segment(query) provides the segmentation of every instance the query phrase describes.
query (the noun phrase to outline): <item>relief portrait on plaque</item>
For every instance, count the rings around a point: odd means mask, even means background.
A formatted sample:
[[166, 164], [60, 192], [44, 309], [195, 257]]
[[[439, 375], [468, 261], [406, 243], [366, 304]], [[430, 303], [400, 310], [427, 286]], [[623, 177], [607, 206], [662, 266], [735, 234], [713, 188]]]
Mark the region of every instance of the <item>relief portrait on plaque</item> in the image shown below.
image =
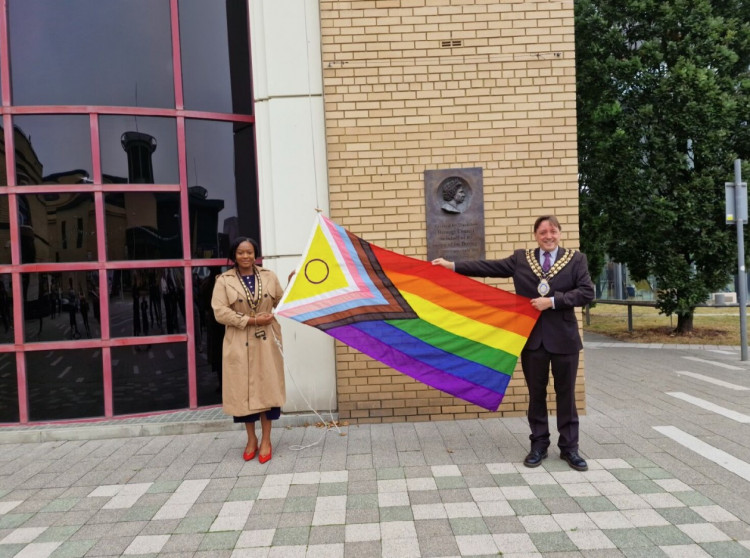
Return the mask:
[[427, 247], [428, 259], [443, 257], [452, 261], [461, 261], [475, 259], [483, 259], [485, 254], [484, 239], [484, 209], [482, 167], [471, 167], [470, 168], [428, 169], [424, 170]]
[[470, 191], [468, 183], [460, 177], [448, 177], [439, 186], [444, 204], [441, 205], [441, 210], [446, 213], [453, 214], [460, 214], [465, 210], [469, 200], [467, 198]]

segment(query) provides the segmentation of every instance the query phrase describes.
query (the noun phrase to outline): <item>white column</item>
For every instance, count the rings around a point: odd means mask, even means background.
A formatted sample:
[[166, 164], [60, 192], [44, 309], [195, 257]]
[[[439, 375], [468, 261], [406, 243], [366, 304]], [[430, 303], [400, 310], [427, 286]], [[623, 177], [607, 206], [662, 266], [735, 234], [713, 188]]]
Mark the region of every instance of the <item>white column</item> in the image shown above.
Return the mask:
[[[318, 3], [314, 0], [250, 0], [250, 28], [255, 106], [261, 228], [264, 266], [275, 270], [284, 286], [289, 274], [299, 262], [315, 220], [315, 209], [320, 208], [328, 216], [328, 192], [322, 85], [320, 18]], [[283, 329], [285, 362], [287, 367], [287, 403], [283, 410], [289, 412], [314, 410], [323, 411], [337, 408], [334, 344], [332, 338], [319, 331], [280, 317]]]

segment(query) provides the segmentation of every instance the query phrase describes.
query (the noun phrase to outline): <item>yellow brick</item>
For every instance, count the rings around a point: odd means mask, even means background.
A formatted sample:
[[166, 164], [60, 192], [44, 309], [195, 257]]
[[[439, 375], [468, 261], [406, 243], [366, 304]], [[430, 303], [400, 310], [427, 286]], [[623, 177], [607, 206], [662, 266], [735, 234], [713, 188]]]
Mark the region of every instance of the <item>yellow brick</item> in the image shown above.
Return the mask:
[[[488, 258], [504, 257], [514, 249], [534, 245], [531, 227], [543, 201], [553, 199], [564, 225], [566, 246], [578, 246], [577, 157], [573, 2], [461, 0], [354, 0], [347, 2], [320, 1], [320, 8], [330, 217], [372, 243], [418, 258], [426, 254], [424, 170], [478, 166], [483, 169], [486, 253]], [[352, 421], [366, 423], [524, 415], [529, 397], [519, 367], [496, 414], [443, 394], [337, 343], [339, 410]], [[585, 377], [582, 357], [576, 393], [581, 413], [585, 412]], [[512, 291], [512, 281], [492, 279], [485, 283]], [[461, 40], [461, 45], [443, 49], [440, 41]], [[550, 408], [555, 408], [550, 388]], [[352, 408], [364, 403], [375, 406]]]

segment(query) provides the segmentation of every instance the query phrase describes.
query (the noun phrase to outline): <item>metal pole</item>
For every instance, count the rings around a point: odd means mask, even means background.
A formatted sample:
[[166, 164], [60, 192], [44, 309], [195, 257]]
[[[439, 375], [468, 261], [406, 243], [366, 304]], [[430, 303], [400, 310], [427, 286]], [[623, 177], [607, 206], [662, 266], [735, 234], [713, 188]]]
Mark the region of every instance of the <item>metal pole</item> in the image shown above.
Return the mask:
[[616, 298], [620, 300], [624, 299], [622, 288], [622, 263], [617, 263], [614, 267], [614, 271], [615, 275], [614, 280], [614, 286]]
[[[738, 265], [738, 295], [740, 326], [741, 352], [741, 361], [748, 361], [747, 336], [747, 278], [745, 265], [744, 242], [744, 225], [745, 219], [741, 217], [736, 219], [737, 237]], [[746, 190], [742, 187], [741, 172], [741, 160], [737, 158], [734, 162], [735, 192], [735, 206], [736, 210], [742, 207], [742, 200], [741, 196], [746, 196]]]

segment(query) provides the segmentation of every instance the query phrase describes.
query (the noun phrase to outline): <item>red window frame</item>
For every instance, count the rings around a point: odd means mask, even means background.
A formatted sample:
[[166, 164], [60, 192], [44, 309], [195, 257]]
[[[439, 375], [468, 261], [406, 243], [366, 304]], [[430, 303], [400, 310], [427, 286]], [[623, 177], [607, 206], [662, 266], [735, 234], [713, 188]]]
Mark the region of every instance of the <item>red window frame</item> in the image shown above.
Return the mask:
[[[188, 389], [189, 409], [198, 408], [196, 354], [193, 305], [193, 266], [226, 266], [226, 259], [195, 259], [191, 257], [190, 242], [185, 129], [185, 119], [197, 119], [248, 123], [255, 128], [255, 115], [245, 115], [185, 110], [183, 97], [178, 0], [170, 0], [170, 20], [175, 102], [175, 109], [110, 106], [12, 106], [11, 101], [9, 41], [7, 9], [8, 0], [0, 0], [0, 93], [2, 104], [0, 108], [5, 142], [5, 163], [8, 186], [0, 186], [0, 195], [7, 195], [9, 210], [11, 264], [0, 264], [0, 273], [12, 276], [13, 315], [16, 319], [13, 344], [0, 345], [0, 353], [16, 353], [19, 420], [21, 424], [29, 423], [29, 411], [25, 354], [31, 351], [47, 351], [92, 348], [101, 349], [104, 392], [104, 416], [99, 418], [83, 418], [55, 422], [87, 422], [114, 418], [111, 347], [179, 342], [187, 343]], [[101, 339], [24, 343], [24, 328], [19, 320], [23, 316], [22, 273], [76, 271], [98, 271], [100, 292], [107, 293], [107, 271], [118, 270], [178, 267], [183, 269], [186, 301], [185, 308], [186, 333], [167, 335], [111, 338], [109, 324], [109, 301], [107, 296], [101, 296]], [[61, 186], [18, 186], [15, 181], [15, 158], [12, 116], [30, 114], [73, 114], [89, 116], [93, 183]], [[93, 193], [96, 212], [97, 260], [90, 262], [21, 264], [19, 223], [16, 196], [60, 191]], [[179, 184], [128, 184], [104, 185], [102, 179], [98, 118], [103, 115], [154, 116], [172, 118], [176, 120]], [[115, 189], [119, 192], [176, 192], [180, 194], [182, 246], [184, 258], [164, 260], [107, 261], [104, 196]], [[134, 415], [117, 415], [124, 419]]]

